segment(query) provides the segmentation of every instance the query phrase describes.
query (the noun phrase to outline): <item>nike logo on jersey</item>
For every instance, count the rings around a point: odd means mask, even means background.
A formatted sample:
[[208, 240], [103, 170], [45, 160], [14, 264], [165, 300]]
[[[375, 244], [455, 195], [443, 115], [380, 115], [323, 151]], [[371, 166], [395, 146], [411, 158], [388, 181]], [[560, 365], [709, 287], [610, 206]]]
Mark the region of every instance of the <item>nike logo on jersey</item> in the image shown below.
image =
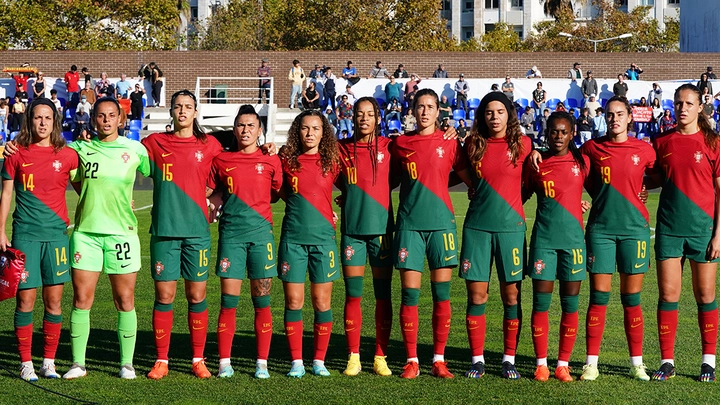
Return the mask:
[[345, 160], [348, 161], [352, 160], [354, 158], [352, 157], [346, 157]]
[[540, 174], [543, 176], [544, 176], [552, 172], [552, 170], [548, 170], [550, 171], [544, 171]]
[[447, 257], [446, 255], [445, 259], [444, 257], [445, 261], [448, 261], [456, 257], [456, 255], [454, 255]]
[[131, 264], [124, 264], [120, 266], [121, 268], [125, 268], [129, 266]]
[[61, 276], [68, 272], [70, 270], [66, 270], [61, 272], [60, 271], [56, 272], [56, 276], [60, 277]]
[[160, 155], [164, 158], [169, 156], [173, 154], [174, 153], [170, 152], [168, 153], [163, 153]]
[[267, 265], [263, 266], [265, 267], [265, 270], [269, 270], [275, 267], [277, 265], [273, 264], [271, 265]]
[[86, 155], [89, 156], [96, 154], [98, 152], [87, 152]]
[[226, 172], [229, 172], [237, 168], [237, 166], [230, 168], [226, 168]]
[[581, 269], [573, 269], [571, 270], [571, 274], [573, 274], [573, 275], [578, 273], [582, 271], [583, 271], [582, 267]]
[[205, 275], [208, 271], [207, 270], [203, 272], [197, 272], [197, 277], [201, 277]]
[[645, 264], [644, 262], [640, 264], [636, 264], [633, 266], [637, 269], [642, 268]]
[[671, 151], [670, 153], [668, 153], [662, 156], [662, 158], [665, 158], [673, 154], [672, 153]]
[[416, 153], [416, 151], [412, 151], [414, 152], [410, 152], [406, 154], [406, 158], [408, 158]]
[[610, 156], [603, 156], [599, 158], [601, 159], [599, 160], [603, 161], [608, 159], [612, 157]]
[[520, 270], [512, 271], [511, 272], [511, 276], [513, 276], [513, 277], [519, 274], [522, 270], [523, 269], [518, 269]]
[[336, 274], [337, 272], [337, 270], [334, 271], [330, 273], [327, 273], [327, 277], [329, 278]]
[[22, 167], [26, 167], [31, 166], [35, 163], [22, 163]]

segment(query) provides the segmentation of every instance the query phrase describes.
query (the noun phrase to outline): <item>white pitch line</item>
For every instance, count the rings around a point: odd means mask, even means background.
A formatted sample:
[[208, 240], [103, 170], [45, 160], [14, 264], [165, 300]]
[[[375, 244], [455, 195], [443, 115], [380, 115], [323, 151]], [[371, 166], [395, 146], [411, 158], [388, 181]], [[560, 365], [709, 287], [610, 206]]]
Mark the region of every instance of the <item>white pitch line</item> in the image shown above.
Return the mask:
[[[153, 205], [151, 204], [149, 205], [148, 205], [134, 209], [133, 208], [133, 212], [144, 210], [152, 207]], [[72, 229], [74, 228], [74, 224], [70, 224], [72, 225], [69, 225], [68, 229]]]

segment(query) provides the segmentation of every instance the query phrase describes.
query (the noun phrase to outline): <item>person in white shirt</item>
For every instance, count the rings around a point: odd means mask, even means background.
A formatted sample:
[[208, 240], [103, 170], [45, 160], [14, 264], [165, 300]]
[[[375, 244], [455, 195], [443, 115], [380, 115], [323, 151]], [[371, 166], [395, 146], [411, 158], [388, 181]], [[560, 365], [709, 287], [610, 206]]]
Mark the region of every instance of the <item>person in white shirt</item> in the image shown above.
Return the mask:
[[530, 70], [526, 73], [526, 78], [542, 78], [542, 75], [537, 66], [532, 66]]

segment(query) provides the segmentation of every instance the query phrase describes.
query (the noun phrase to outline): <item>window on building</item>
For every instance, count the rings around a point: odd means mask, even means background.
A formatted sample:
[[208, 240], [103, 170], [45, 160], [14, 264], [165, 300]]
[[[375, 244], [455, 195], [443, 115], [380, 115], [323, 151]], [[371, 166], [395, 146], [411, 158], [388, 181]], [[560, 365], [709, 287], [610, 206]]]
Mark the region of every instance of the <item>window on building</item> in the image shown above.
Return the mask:
[[655, 0], [640, 0], [639, 3], [640, 6], [654, 6], [655, 4]]
[[514, 8], [523, 8], [523, 0], [511, 0], [511, 7]]
[[485, 0], [485, 8], [488, 9], [495, 9], [499, 8], [499, 0]]
[[198, 16], [198, 7], [191, 7], [191, 20], [197, 20]]
[[628, 10], [628, 0], [615, 0], [615, 3], [617, 7], [617, 9], [622, 11], [627, 12]]
[[671, 4], [678, 5], [680, 4], [680, 0], [668, 0], [668, 4], [671, 5]]
[[513, 29], [518, 35], [520, 39], [520, 40], [524, 40], [523, 31], [523, 26], [514, 26]]
[[495, 28], [495, 24], [485, 24], [484, 31], [486, 33], [493, 31]]
[[468, 11], [472, 11], [474, 8], [474, 1], [465, 1], [464, 4], [464, 10]]
[[441, 8], [442, 6], [442, 10], [451, 10], [451, 0], [443, 0], [442, 3]]
[[473, 38], [474, 36], [474, 31], [470, 30], [466, 31], [465, 32], [465, 40], [469, 40]]

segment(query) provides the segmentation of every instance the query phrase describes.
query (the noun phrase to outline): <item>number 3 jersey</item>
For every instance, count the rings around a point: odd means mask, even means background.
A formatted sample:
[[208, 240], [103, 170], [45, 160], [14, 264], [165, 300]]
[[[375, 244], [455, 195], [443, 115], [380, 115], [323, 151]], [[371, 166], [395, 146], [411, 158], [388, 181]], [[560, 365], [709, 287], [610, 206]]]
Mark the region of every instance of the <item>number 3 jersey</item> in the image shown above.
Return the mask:
[[528, 192], [537, 194], [537, 205], [536, 216], [531, 238], [531, 246], [546, 249], [571, 249], [584, 244], [583, 217], [581, 205], [584, 182], [588, 174], [589, 159], [584, 156], [586, 170], [582, 169], [575, 160], [570, 152], [563, 156], [544, 156], [539, 171], [526, 170], [524, 186]]
[[215, 137], [208, 136], [205, 142], [194, 137], [180, 138], [171, 133], [153, 133], [142, 140], [151, 161], [151, 176], [153, 180], [153, 198], [152, 221], [150, 233], [155, 236], [180, 238], [202, 236], [209, 232], [209, 220], [206, 191], [213, 159], [222, 152], [222, 147]]
[[14, 189], [16, 193], [16, 208], [13, 214], [13, 239], [32, 241], [50, 241], [67, 239], [67, 227], [69, 223], [68, 213], [65, 195], [70, 176], [70, 172], [78, 168], [78, 155], [74, 150], [66, 147], [55, 152], [52, 147], [42, 147], [32, 143], [28, 148], [20, 147], [17, 153], [5, 158], [2, 173], [3, 180], [13, 180]]
[[257, 231], [261, 230], [267, 232], [273, 225], [271, 205], [271, 196], [273, 190], [277, 191], [282, 187], [283, 174], [279, 156], [266, 155], [259, 148], [256, 152], [248, 154], [240, 152], [223, 152], [214, 159], [209, 182], [209, 187], [215, 189], [219, 187], [225, 190], [223, 197], [223, 211], [219, 221], [220, 238], [231, 238], [235, 242], [252, 242], [257, 236]]
[[75, 229], [82, 232], [109, 235], [130, 235], [137, 234], [137, 219], [133, 211], [132, 202], [133, 188], [137, 170], [145, 177], [150, 174], [150, 166], [146, 149], [138, 142], [119, 136], [115, 141], [103, 142], [94, 137], [90, 142], [80, 141], [73, 142], [69, 146], [76, 150], [81, 164], [73, 175], [72, 182], [81, 182], [81, 191], [75, 218]]
[[397, 217], [397, 230], [426, 231], [456, 229], [456, 222], [448, 188], [449, 175], [453, 168], [460, 170], [468, 166], [458, 140], [444, 140], [443, 131], [439, 130], [430, 135], [422, 136], [414, 133], [398, 137], [392, 144], [392, 160], [394, 173], [401, 173], [400, 200]]

